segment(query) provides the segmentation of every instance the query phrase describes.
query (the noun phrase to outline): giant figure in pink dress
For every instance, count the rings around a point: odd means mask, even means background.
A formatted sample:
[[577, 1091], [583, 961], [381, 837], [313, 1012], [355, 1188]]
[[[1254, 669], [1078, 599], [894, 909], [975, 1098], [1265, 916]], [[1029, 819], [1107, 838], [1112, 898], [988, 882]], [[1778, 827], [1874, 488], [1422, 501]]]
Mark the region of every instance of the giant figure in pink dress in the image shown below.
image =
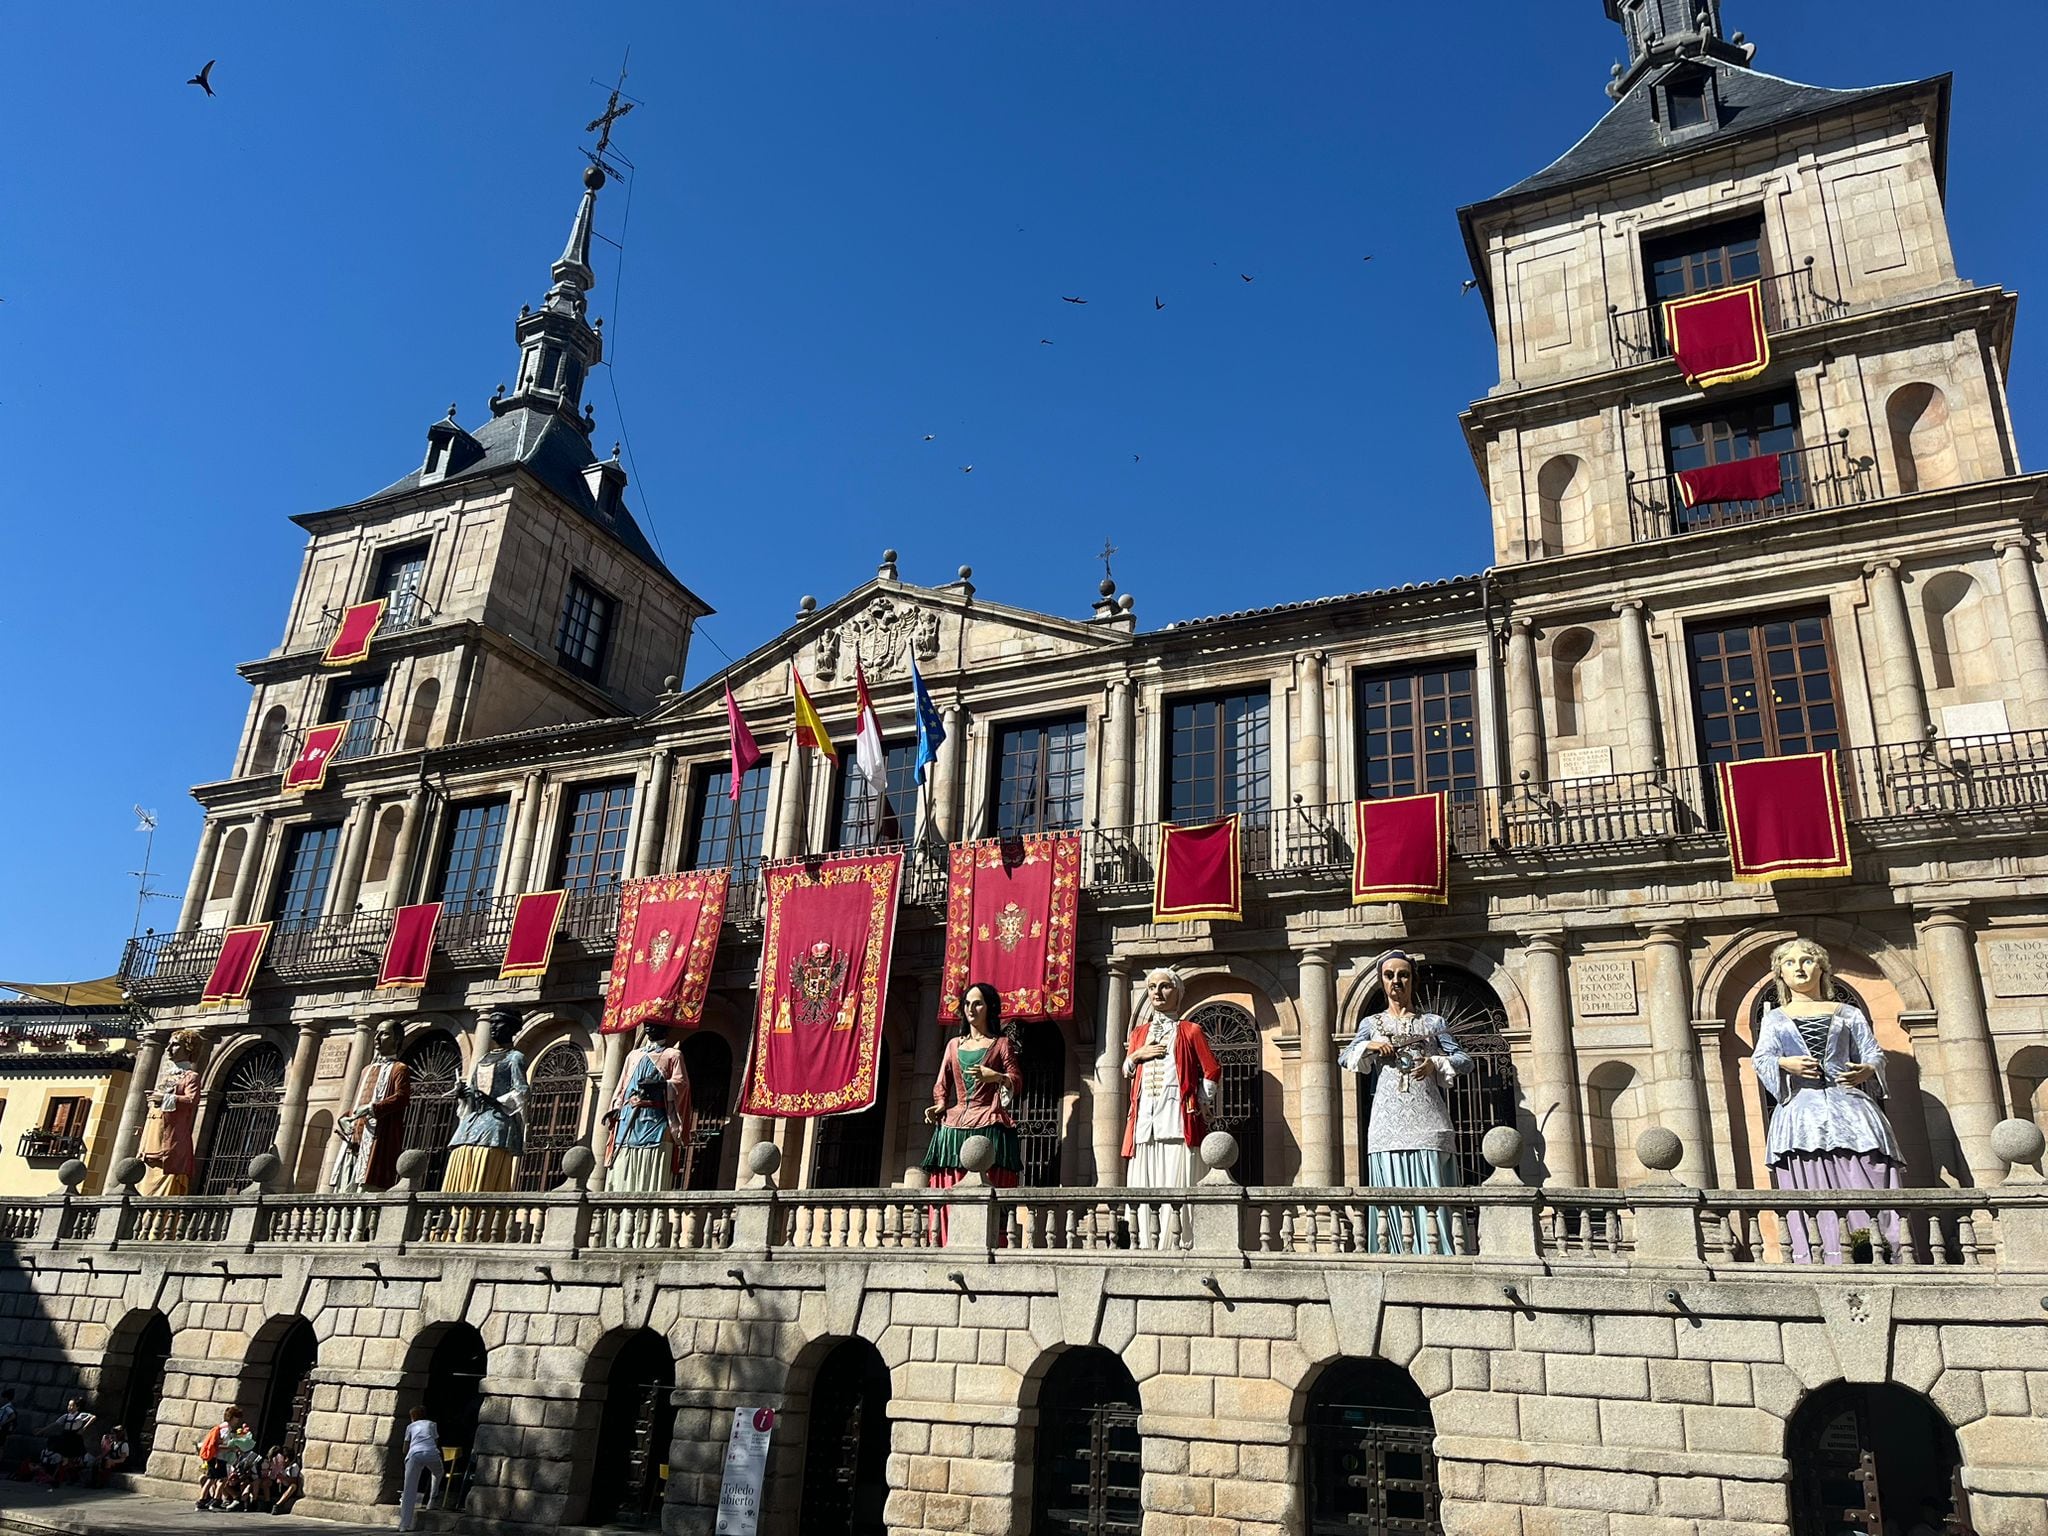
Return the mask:
[[956, 1184], [966, 1171], [959, 1156], [966, 1140], [975, 1134], [990, 1138], [996, 1157], [986, 1177], [996, 1187], [1016, 1187], [1022, 1166], [1015, 1110], [1023, 1088], [1018, 1046], [1000, 1030], [1000, 998], [995, 988], [987, 983], [972, 983], [962, 996], [959, 1015], [964, 1028], [949, 1041], [924, 1119], [935, 1128], [923, 1164], [931, 1188], [944, 1189]]

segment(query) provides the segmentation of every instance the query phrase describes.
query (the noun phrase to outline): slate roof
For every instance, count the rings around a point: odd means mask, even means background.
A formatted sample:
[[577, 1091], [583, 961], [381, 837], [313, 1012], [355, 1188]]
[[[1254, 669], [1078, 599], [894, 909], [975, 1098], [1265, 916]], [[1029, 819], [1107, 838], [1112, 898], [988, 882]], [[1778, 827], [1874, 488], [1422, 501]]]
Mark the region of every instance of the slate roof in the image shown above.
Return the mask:
[[1443, 592], [1453, 588], [1469, 586], [1481, 580], [1480, 575], [1453, 576], [1352, 593], [1281, 603], [1205, 617], [1172, 621], [1155, 633], [1176, 633], [1255, 620], [1368, 600], [1395, 598], [1407, 594]]

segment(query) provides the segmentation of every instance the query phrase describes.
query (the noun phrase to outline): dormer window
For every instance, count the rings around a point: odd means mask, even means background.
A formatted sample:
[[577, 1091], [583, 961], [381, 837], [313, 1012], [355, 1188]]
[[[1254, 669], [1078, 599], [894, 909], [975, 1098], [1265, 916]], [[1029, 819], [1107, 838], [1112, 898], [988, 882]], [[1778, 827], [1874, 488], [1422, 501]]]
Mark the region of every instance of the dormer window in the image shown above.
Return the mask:
[[1703, 126], [1708, 123], [1707, 85], [1704, 76], [1675, 82], [1668, 89], [1668, 125], [1674, 131]]
[[429, 449], [422, 475], [422, 480], [432, 480], [440, 478], [445, 472], [451, 444], [446, 437], [430, 437]]

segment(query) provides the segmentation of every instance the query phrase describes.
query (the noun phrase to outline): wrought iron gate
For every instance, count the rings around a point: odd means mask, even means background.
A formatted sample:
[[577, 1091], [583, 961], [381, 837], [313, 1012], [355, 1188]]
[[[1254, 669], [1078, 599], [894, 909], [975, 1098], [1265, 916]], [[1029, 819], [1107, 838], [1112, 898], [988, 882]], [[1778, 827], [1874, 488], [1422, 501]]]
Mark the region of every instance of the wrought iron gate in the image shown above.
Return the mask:
[[1263, 1183], [1263, 1117], [1265, 1076], [1261, 1060], [1261, 1044], [1254, 1015], [1236, 1004], [1219, 1001], [1198, 1006], [1187, 1017], [1202, 1028], [1222, 1070], [1215, 1104], [1208, 1118], [1210, 1129], [1230, 1132], [1238, 1141], [1240, 1155], [1234, 1171], [1240, 1183], [1249, 1186]]
[[525, 1146], [515, 1168], [514, 1188], [521, 1191], [544, 1191], [562, 1182], [562, 1158], [569, 1148], [581, 1141], [584, 1097], [589, 1073], [586, 1053], [568, 1041], [559, 1041], [542, 1053], [529, 1078]]
[[804, 1536], [883, 1536], [889, 1427], [887, 1412], [889, 1389], [887, 1370], [871, 1345], [861, 1340], [849, 1340], [836, 1347], [820, 1366], [812, 1391], [800, 1523]]
[[1319, 1390], [1308, 1414], [1308, 1536], [1438, 1536], [1441, 1530], [1433, 1422], [1427, 1408], [1402, 1407], [1382, 1401], [1363, 1373], [1334, 1383], [1328, 1396]]
[[1140, 1493], [1142, 1475], [1137, 1393], [1120, 1361], [1092, 1348], [1056, 1363], [1040, 1395], [1033, 1536], [1139, 1536], [1142, 1520]]
[[426, 1151], [430, 1163], [422, 1180], [424, 1188], [437, 1189], [449, 1155], [449, 1141], [456, 1125], [458, 1108], [454, 1093], [462, 1075], [461, 1052], [457, 1041], [444, 1030], [433, 1029], [411, 1044], [402, 1054], [411, 1074], [411, 1095], [406, 1111], [402, 1149]]
[[732, 1106], [732, 1051], [721, 1036], [701, 1030], [692, 1035], [682, 1050], [690, 1086], [694, 1119], [682, 1187], [692, 1190], [712, 1190], [719, 1187], [725, 1142]]
[[250, 1159], [274, 1149], [285, 1074], [285, 1058], [276, 1047], [263, 1042], [246, 1050], [230, 1069], [208, 1116], [205, 1153], [199, 1160], [192, 1192], [201, 1195], [230, 1195], [248, 1184]]
[[1020, 1025], [1017, 1035], [1022, 1067], [1022, 1095], [1015, 1111], [1022, 1158], [1021, 1185], [1035, 1187], [1058, 1187], [1061, 1183], [1061, 1122], [1065, 1099], [1067, 1044], [1058, 1024], [1041, 1020]]

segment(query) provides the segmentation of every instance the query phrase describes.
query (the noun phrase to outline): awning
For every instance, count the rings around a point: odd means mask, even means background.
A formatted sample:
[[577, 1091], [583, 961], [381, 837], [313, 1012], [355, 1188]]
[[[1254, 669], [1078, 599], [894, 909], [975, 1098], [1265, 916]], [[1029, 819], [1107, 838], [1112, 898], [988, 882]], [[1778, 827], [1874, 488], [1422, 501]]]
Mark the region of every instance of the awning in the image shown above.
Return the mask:
[[48, 984], [34, 984], [0, 981], [0, 988], [50, 1003], [69, 1006], [117, 1006], [127, 1003], [127, 998], [118, 976], [95, 980]]

